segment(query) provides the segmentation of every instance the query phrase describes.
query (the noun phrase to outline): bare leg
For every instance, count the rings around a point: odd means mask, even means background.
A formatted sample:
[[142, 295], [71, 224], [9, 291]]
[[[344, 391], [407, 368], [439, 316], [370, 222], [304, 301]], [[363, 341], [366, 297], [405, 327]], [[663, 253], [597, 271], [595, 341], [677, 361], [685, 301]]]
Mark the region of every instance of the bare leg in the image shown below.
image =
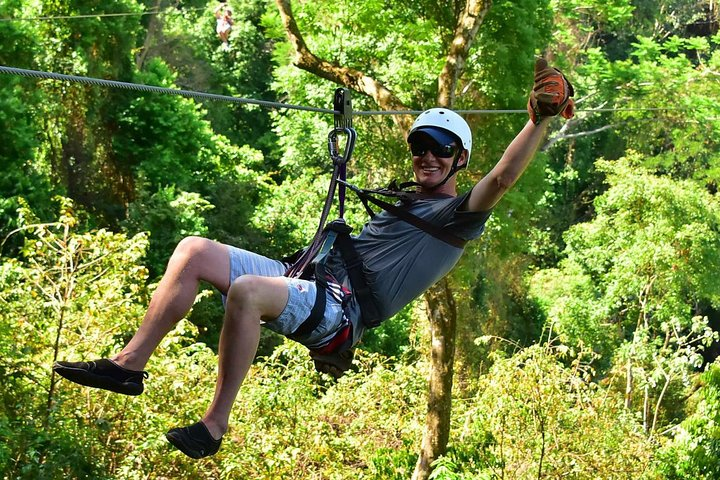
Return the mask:
[[119, 365], [131, 370], [143, 370], [153, 352], [160, 342], [189, 311], [197, 294], [200, 280], [207, 281], [223, 293], [227, 293], [229, 287], [230, 265], [228, 246], [200, 237], [187, 237], [179, 243], [170, 259], [164, 275], [152, 297], [149, 307], [139, 328], [127, 345], [112, 359]]
[[257, 350], [260, 333], [260, 320], [270, 321], [278, 317], [282, 312], [288, 300], [287, 284], [283, 278], [245, 275], [235, 280], [229, 289], [225, 317], [219, 343], [219, 368], [214, 399], [202, 419], [212, 436], [217, 439], [227, 431], [231, 409], [241, 385], [248, 372]]

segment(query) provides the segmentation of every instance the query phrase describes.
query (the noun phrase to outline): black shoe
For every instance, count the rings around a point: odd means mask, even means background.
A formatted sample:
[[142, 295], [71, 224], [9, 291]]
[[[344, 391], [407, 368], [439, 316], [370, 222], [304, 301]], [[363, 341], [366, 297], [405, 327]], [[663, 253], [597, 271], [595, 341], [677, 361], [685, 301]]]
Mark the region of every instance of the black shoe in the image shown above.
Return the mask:
[[214, 455], [219, 449], [223, 438], [217, 440], [212, 437], [205, 424], [201, 421], [186, 427], [174, 428], [166, 433], [166, 437], [169, 442], [179, 450], [191, 458], [198, 459], [208, 456]]
[[96, 361], [84, 362], [67, 362], [57, 361], [53, 366], [53, 370], [63, 377], [73, 382], [86, 386], [108, 390], [118, 393], [129, 395], [139, 395], [144, 391], [143, 379], [149, 377], [146, 371], [136, 371], [125, 369], [109, 359], [101, 359]]

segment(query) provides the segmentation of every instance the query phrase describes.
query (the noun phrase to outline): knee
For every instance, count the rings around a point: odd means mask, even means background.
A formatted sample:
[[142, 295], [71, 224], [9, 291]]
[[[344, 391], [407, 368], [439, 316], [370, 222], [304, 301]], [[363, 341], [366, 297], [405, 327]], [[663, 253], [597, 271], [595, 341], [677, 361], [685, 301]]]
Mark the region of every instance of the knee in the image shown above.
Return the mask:
[[247, 274], [234, 279], [228, 290], [226, 311], [238, 313], [243, 312], [257, 316], [264, 321], [272, 321], [278, 317], [286, 306], [289, 298], [288, 289], [285, 280], [279, 277], [269, 277]]
[[198, 275], [202, 270], [204, 265], [210, 262], [212, 258], [212, 250], [215, 245], [213, 241], [205, 238], [194, 236], [189, 236], [181, 240], [177, 245], [170, 259], [169, 263], [181, 268], [183, 272]]
[[251, 313], [260, 318], [265, 319], [271, 316], [268, 311], [268, 298], [269, 292], [263, 280], [266, 278], [257, 275], [245, 274], [235, 279], [231, 284], [228, 291], [226, 309], [230, 312], [241, 313], [239, 312]]
[[177, 245], [173, 253], [173, 257], [184, 258], [189, 259], [198, 257], [202, 255], [211, 247], [213, 241], [202, 237], [194, 236], [190, 236], [182, 239]]
[[260, 298], [262, 288], [261, 287], [261, 277], [249, 274], [245, 274], [235, 279], [230, 286], [227, 297], [228, 305], [235, 305], [250, 306]]

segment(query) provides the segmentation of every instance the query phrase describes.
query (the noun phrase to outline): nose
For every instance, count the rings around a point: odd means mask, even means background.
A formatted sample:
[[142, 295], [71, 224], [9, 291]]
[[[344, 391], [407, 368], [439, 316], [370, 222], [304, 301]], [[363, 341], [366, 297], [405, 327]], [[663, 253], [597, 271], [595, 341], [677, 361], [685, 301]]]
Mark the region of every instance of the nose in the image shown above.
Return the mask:
[[421, 157], [423, 159], [427, 158], [431, 160], [433, 160], [436, 158], [432, 152], [431, 149], [427, 148]]

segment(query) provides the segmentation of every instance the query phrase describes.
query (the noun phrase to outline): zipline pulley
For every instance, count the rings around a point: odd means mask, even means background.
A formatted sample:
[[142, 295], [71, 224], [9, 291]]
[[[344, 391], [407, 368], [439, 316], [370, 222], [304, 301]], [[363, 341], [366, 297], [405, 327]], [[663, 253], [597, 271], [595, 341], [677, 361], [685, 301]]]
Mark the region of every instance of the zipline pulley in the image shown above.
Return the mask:
[[337, 88], [335, 91], [333, 103], [335, 113], [334, 116], [334, 124], [336, 128], [343, 127], [352, 128], [352, 112], [353, 114], [350, 90], [346, 88]]

